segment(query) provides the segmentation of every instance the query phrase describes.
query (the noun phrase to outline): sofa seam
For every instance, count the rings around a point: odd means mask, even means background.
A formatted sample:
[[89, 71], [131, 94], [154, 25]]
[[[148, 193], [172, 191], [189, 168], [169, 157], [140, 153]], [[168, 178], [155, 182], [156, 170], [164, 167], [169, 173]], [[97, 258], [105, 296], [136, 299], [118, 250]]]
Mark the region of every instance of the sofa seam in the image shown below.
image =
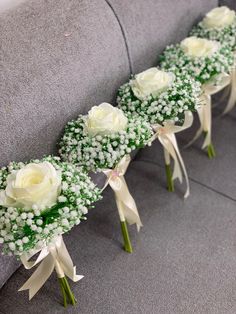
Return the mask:
[[118, 23], [121, 30], [122, 36], [123, 37], [126, 49], [127, 57], [128, 57], [129, 69], [131, 75], [133, 72], [131, 58], [130, 50], [127, 38], [125, 31], [125, 29], [122, 24], [120, 19], [119, 19], [118, 15], [115, 10], [111, 3], [110, 4], [109, 0], [105, 0], [105, 1], [110, 8], [114, 15]]
[[[205, 184], [201, 182], [196, 179], [195, 179], [190, 176], [189, 175], [189, 180], [211, 191], [217, 194], [222, 196], [223, 197], [234, 202], [236, 202], [236, 199], [228, 195], [223, 192], [219, 191], [216, 189]], [[163, 169], [164, 169], [163, 165], [157, 162], [154, 162], [144, 158], [145, 159], [136, 159], [136, 158], [132, 161], [135, 162], [140, 162], [151, 163], [158, 166], [159, 167]]]

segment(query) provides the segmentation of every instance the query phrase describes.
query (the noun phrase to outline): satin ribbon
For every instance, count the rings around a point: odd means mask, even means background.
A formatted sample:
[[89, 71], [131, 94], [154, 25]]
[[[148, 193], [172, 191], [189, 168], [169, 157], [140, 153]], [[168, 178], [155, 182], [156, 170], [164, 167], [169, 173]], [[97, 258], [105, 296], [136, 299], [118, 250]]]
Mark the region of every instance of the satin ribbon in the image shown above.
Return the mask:
[[188, 128], [192, 125], [193, 121], [193, 114], [188, 110], [185, 114], [185, 118], [184, 123], [181, 127], [176, 125], [171, 121], [165, 121], [164, 125], [156, 124], [152, 125], [152, 127], [156, 133], [153, 138], [154, 139], [158, 138], [158, 139], [164, 148], [165, 163], [170, 165], [170, 155], [174, 161], [174, 169], [172, 177], [173, 181], [177, 177], [182, 184], [183, 178], [182, 171], [185, 177], [187, 186], [186, 191], [184, 197], [187, 198], [190, 193], [189, 181], [185, 165], [179, 150], [175, 134], [184, 130]]
[[[51, 275], [54, 269], [56, 270], [58, 278], [62, 278], [68, 276], [72, 281], [77, 282], [85, 276], [76, 275], [76, 266], [74, 266], [72, 260], [70, 256], [63, 240], [62, 236], [58, 236], [53, 242], [54, 243], [44, 247], [40, 250], [35, 250], [30, 254], [25, 253], [21, 255], [21, 261], [26, 269], [30, 269], [34, 267], [40, 263], [40, 264], [36, 270], [32, 275], [18, 291], [29, 290], [29, 299], [30, 301], [33, 297], [40, 289]], [[40, 254], [35, 261], [29, 261], [33, 256], [38, 253]]]
[[105, 169], [101, 171], [107, 176], [107, 180], [103, 189], [105, 189], [109, 183], [114, 192], [119, 215], [121, 222], [126, 221], [131, 225], [136, 224], [138, 231], [142, 225], [136, 205], [136, 204], [128, 189], [124, 176], [125, 174], [131, 159], [129, 155], [125, 155], [121, 160], [114, 169]]
[[234, 53], [234, 64], [231, 70], [230, 75], [230, 90], [226, 92], [228, 92], [229, 98], [225, 109], [223, 113], [223, 115], [227, 113], [232, 110], [236, 103], [236, 50]]
[[230, 82], [230, 77], [227, 73], [223, 73], [217, 77], [220, 81], [220, 83], [215, 84], [214, 82], [210, 82], [202, 85], [202, 92], [203, 92], [199, 99], [199, 104], [197, 108], [197, 112], [199, 117], [200, 125], [200, 126], [196, 133], [194, 137], [186, 146], [187, 147], [194, 143], [200, 136], [203, 132], [206, 132], [206, 136], [203, 143], [202, 148], [203, 149], [207, 147], [207, 146], [211, 144], [212, 121], [212, 118], [211, 96], [217, 93], [221, 90], [225, 88]]

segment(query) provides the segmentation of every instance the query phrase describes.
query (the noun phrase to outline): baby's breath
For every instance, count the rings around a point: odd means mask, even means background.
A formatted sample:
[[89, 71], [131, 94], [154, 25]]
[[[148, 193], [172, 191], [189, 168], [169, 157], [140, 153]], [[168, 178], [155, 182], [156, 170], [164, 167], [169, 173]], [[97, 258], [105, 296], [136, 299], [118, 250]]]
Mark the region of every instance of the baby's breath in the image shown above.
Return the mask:
[[179, 44], [175, 45], [171, 45], [166, 48], [164, 52], [160, 58], [161, 62], [161, 67], [166, 70], [174, 72], [177, 75], [183, 75], [181, 76], [190, 75], [194, 79], [202, 84], [206, 83], [216, 78], [219, 74], [224, 73], [229, 73], [234, 61], [234, 57], [232, 52], [230, 48], [222, 45], [219, 50], [215, 52], [212, 56], [202, 57], [192, 57], [187, 55], [183, 50]]
[[150, 124], [140, 117], [134, 117], [128, 116], [128, 123], [126, 129], [113, 134], [105, 135], [98, 135], [92, 136], [87, 133], [86, 124], [87, 116], [80, 115], [77, 120], [70, 121], [66, 126], [64, 134], [60, 143], [60, 149], [59, 151], [62, 158], [83, 167], [86, 171], [99, 171], [106, 168], [113, 169], [120, 160], [126, 155], [137, 149], [149, 144], [153, 133]]
[[174, 122], [183, 123], [184, 116], [184, 112], [188, 110], [195, 111], [198, 101], [198, 97], [200, 93], [200, 84], [195, 81], [188, 75], [177, 74], [174, 81], [166, 90], [160, 92], [158, 96], [149, 95], [144, 99], [138, 99], [134, 94], [132, 88], [132, 79], [127, 83], [121, 86], [118, 92], [117, 101], [118, 105], [123, 111], [133, 115], [138, 115], [142, 117], [152, 124], [158, 123], [162, 124], [166, 120], [173, 120]]
[[[61, 191], [56, 204], [50, 208], [47, 208], [42, 211], [35, 205], [30, 211], [23, 208], [7, 207], [0, 206], [0, 241], [3, 245], [3, 253], [10, 255], [14, 254], [18, 256], [25, 252], [29, 252], [32, 250], [39, 249], [44, 245], [50, 244], [57, 236], [69, 231], [74, 226], [79, 224], [81, 220], [87, 219], [83, 216], [87, 213], [87, 208], [93, 207], [92, 204], [101, 198], [101, 192], [90, 179], [87, 174], [77, 167], [66, 162], [61, 162], [59, 157], [53, 157], [49, 156], [39, 160], [34, 160], [30, 162], [37, 163], [44, 161], [50, 162], [56, 169], [61, 171], [62, 177]], [[6, 179], [13, 171], [21, 169], [26, 164], [13, 162], [6, 167], [0, 168], [0, 190], [6, 189]]]

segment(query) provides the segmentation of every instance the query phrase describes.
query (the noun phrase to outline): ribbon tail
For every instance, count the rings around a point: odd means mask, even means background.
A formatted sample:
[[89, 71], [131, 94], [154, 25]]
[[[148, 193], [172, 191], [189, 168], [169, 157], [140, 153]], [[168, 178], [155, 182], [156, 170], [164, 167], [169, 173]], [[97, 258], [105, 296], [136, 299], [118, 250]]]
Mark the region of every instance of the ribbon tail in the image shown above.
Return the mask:
[[18, 291], [29, 290], [29, 300], [31, 300], [36, 293], [37, 293], [47, 280], [49, 278], [53, 271], [55, 266], [55, 261], [52, 255], [48, 254], [46, 258], [44, 259], [36, 270], [32, 275]]
[[57, 260], [62, 268], [64, 272], [72, 281], [76, 282], [82, 279], [84, 276], [76, 274], [76, 266], [73, 265], [73, 262], [64, 242], [62, 236], [61, 239], [60, 243], [57, 247]]
[[203, 114], [204, 116], [203, 111], [203, 107], [201, 106], [197, 108], [197, 111], [200, 123], [200, 126], [192, 140], [187, 143], [184, 147], [185, 148], [186, 148], [190, 147], [193, 143], [197, 141], [197, 140], [201, 135], [203, 131], [203, 121], [204, 119]]
[[134, 207], [131, 209], [126, 206], [127, 205], [118, 199], [116, 199], [116, 202], [118, 209], [120, 217], [120, 221], [127, 221], [129, 225], [136, 224], [136, 226], [139, 233], [140, 229], [143, 225], [140, 218], [139, 214], [136, 212], [135, 214]]
[[236, 103], [236, 69], [234, 68], [231, 73], [231, 84], [229, 100], [228, 101], [225, 109], [223, 113], [223, 115], [227, 114], [228, 112], [232, 110]]
[[170, 165], [171, 160], [170, 159], [170, 154], [166, 148], [164, 146], [164, 155], [165, 163], [166, 165]]
[[172, 134], [175, 139], [175, 136], [173, 132], [171, 135], [161, 135], [157, 137], [164, 148], [164, 152], [165, 160], [168, 161], [167, 156], [170, 155], [174, 161], [174, 168], [172, 176], [173, 181], [174, 180], [178, 178], [181, 184], [183, 180], [182, 175], [182, 173], [178, 158], [176, 154], [175, 148], [172, 142], [172, 138], [171, 136]]
[[135, 224], [136, 224], [138, 232], [142, 226], [143, 226], [136, 205], [135, 201], [131, 195], [128, 189], [127, 185], [123, 176], [116, 179], [120, 181], [120, 188], [118, 189], [112, 185], [111, 186], [113, 189], [115, 193], [116, 198], [116, 202], [120, 218], [121, 222], [122, 221], [126, 220], [130, 225]]
[[186, 191], [184, 195], [184, 198], [187, 198], [190, 194], [190, 186], [187, 171], [182, 157], [179, 150], [176, 138], [174, 134], [170, 134], [169, 136], [173, 146], [175, 150], [175, 152], [178, 158], [180, 164], [182, 168], [182, 170], [184, 174], [186, 182]]
[[211, 96], [207, 94], [204, 94], [204, 101], [202, 105], [198, 108], [197, 109], [198, 117], [199, 115], [200, 126], [192, 140], [186, 145], [185, 146], [184, 148], [187, 148], [193, 144], [201, 135], [204, 131], [207, 133], [203, 144], [202, 146], [202, 150], [203, 149], [208, 146], [211, 142]]

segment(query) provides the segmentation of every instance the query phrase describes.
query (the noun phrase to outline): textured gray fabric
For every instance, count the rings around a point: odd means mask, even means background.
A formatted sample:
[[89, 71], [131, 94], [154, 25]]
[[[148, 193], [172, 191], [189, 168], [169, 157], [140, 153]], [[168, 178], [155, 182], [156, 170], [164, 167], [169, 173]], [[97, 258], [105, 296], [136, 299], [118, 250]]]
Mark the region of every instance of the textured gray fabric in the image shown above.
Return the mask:
[[92, 106], [103, 101], [109, 102], [113, 100], [117, 89], [130, 75], [129, 66], [125, 44], [119, 25], [112, 11], [105, 1], [93, 0], [69, 0], [30, 0], [0, 15], [0, 27], [1, 31], [0, 42], [1, 49], [0, 98], [0, 135], [1, 151], [0, 166], [12, 160], [24, 160], [35, 157], [40, 158], [43, 154], [54, 153], [60, 135], [66, 122], [81, 113], [85, 113]]
[[27, 0], [1, 0], [0, 3], [0, 12], [3, 12], [13, 8], [18, 5]]
[[157, 64], [157, 57], [168, 44], [175, 43], [186, 37], [194, 24], [209, 10], [218, 5], [218, 1], [216, 0], [158, 0], [107, 0], [111, 5], [116, 13], [125, 33], [131, 61], [133, 72], [134, 73], [144, 70], [149, 67]]
[[[1, 147], [0, 166], [4, 165], [13, 160], [27, 160], [33, 158], [39, 158], [44, 155], [56, 152], [56, 144], [67, 121], [75, 117], [80, 113], [85, 113], [92, 106], [104, 101], [111, 102], [114, 98], [118, 87], [127, 80], [130, 74], [125, 42], [121, 32], [119, 24], [112, 11], [105, 1], [87, 0], [69, 0], [29, 0], [5, 12], [0, 12], [0, 70], [0, 141]], [[14, 258], [0, 258], [0, 287], [18, 266]]]
[[[4, 284], [14, 272], [21, 264], [20, 262], [16, 260], [15, 256], [9, 257], [11, 256], [6, 256], [0, 255], [0, 289]], [[0, 312], [1, 314], [1, 309]]]
[[[106, 190], [104, 198], [89, 214], [88, 221], [73, 229], [65, 238], [66, 243], [77, 268], [77, 272], [86, 276], [79, 282], [71, 285], [78, 300], [77, 308], [68, 307], [67, 313], [98, 314], [121, 314], [125, 313], [136, 314], [178, 314], [182, 313], [211, 314], [236, 314], [235, 289], [236, 276], [235, 229], [236, 220], [235, 209], [236, 202], [224, 197], [213, 191], [196, 183], [191, 182], [192, 195], [186, 202], [176, 193], [168, 193], [165, 188], [165, 177], [162, 169], [153, 164], [134, 160], [127, 174], [127, 181], [131, 191], [137, 202], [144, 226], [138, 235], [134, 227], [129, 228], [134, 248], [134, 253], [130, 255], [121, 250], [121, 238], [118, 217], [113, 194], [110, 190]], [[64, 308], [57, 303], [60, 299], [60, 292], [55, 276], [51, 277], [37, 295], [29, 303], [27, 292], [17, 292], [18, 287], [20, 287], [30, 275], [30, 271], [20, 268], [0, 291], [1, 314], [28, 313], [64, 313]], [[204, 170], [209, 166], [205, 163]]]
[[232, 9], [236, 10], [236, 1], [234, 0], [220, 0], [219, 2], [220, 6], [227, 6]]

